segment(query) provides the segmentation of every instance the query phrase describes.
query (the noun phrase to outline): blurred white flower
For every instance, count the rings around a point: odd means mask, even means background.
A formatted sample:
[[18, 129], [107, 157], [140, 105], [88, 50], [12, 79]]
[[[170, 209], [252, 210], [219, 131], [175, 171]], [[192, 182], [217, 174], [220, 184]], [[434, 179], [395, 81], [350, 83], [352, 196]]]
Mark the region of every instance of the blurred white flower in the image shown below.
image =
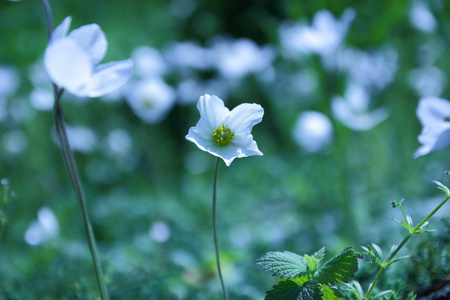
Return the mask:
[[417, 110], [417, 115], [423, 126], [422, 131], [418, 138], [419, 142], [423, 145], [414, 153], [414, 157], [422, 156], [434, 151], [440, 150], [450, 145], [450, 102], [444, 99], [435, 97], [425, 97], [420, 100]]
[[377, 51], [367, 52], [349, 48], [339, 50], [335, 57], [331, 57], [331, 60], [324, 63], [330, 68], [337, 68], [348, 73], [351, 81], [355, 82], [367, 88], [374, 88], [381, 90], [387, 86], [394, 78], [398, 66], [397, 65], [398, 55], [396, 51], [391, 49], [385, 49]]
[[186, 139], [196, 144], [200, 149], [223, 159], [226, 165], [229, 166], [235, 158], [239, 158], [257, 155], [264, 155], [259, 150], [255, 141], [251, 133], [253, 126], [261, 122], [264, 112], [263, 108], [257, 104], [251, 104], [245, 103], [236, 107], [231, 111], [224, 106], [224, 102], [216, 96], [212, 96], [205, 94], [199, 98], [197, 105], [200, 115], [200, 119], [195, 127], [190, 128]]
[[155, 242], [162, 243], [166, 242], [170, 237], [171, 235], [171, 231], [167, 224], [164, 222], [158, 221], [160, 222], [157, 222], [153, 223], [149, 229], [149, 234], [150, 236]]
[[38, 216], [37, 220], [33, 221], [25, 232], [24, 237], [25, 241], [30, 245], [34, 246], [39, 245], [59, 235], [59, 225], [57, 220], [54, 214], [50, 209], [46, 207], [41, 207], [38, 212]]
[[416, 91], [421, 97], [434, 96], [439, 96], [442, 92], [447, 82], [447, 77], [445, 73], [439, 69], [433, 66], [424, 67], [410, 71], [408, 75], [408, 82]]
[[174, 104], [176, 94], [172, 87], [166, 84], [163, 80], [158, 77], [153, 78], [147, 78], [134, 82], [129, 83], [124, 93], [126, 99], [133, 112], [145, 122], [151, 124], [161, 122], [165, 117]]
[[275, 57], [275, 51], [269, 46], [260, 47], [253, 41], [249, 39], [243, 39], [231, 40], [220, 38], [214, 41], [211, 49], [214, 65], [225, 78], [234, 79], [240, 79], [252, 73], [258, 73], [270, 67]]
[[409, 14], [409, 19], [411, 23], [415, 28], [424, 32], [433, 32], [437, 26], [437, 22], [435, 18], [429, 9], [427, 2], [423, 1], [413, 1]]
[[88, 153], [94, 151], [97, 146], [97, 139], [96, 135], [93, 130], [87, 127], [83, 126], [68, 126], [66, 127], [68, 139], [71, 147], [74, 151], [79, 151], [84, 153]]
[[135, 49], [132, 54], [132, 59], [134, 63], [135, 69], [136, 74], [141, 77], [152, 76], [161, 76], [168, 71], [168, 66], [163, 57], [161, 53], [157, 50], [153, 48], [146, 46], [140, 46]]
[[20, 78], [18, 72], [15, 68], [6, 66], [1, 66], [0, 69], [0, 99], [5, 98], [6, 98], [13, 95], [17, 90], [20, 84]]
[[28, 140], [25, 134], [20, 130], [14, 130], [5, 133], [2, 138], [3, 146], [6, 152], [13, 154], [18, 154], [24, 152], [28, 146]]
[[177, 95], [180, 104], [188, 104], [192, 103], [196, 101], [199, 94], [205, 93], [210, 94], [219, 94], [225, 97], [229, 94], [229, 87], [226, 81], [222, 78], [214, 78], [209, 80], [203, 81], [199, 79], [194, 78], [190, 77], [180, 82], [177, 88]]
[[51, 89], [41, 88], [43, 87], [38, 87], [33, 90], [30, 95], [30, 102], [31, 106], [37, 110], [45, 111], [49, 111], [52, 110], [54, 102], [53, 93]]
[[105, 140], [106, 141], [107, 149], [108, 151], [117, 155], [126, 155], [131, 150], [132, 146], [132, 139], [126, 130], [120, 128], [114, 130], [109, 133]]
[[371, 111], [369, 109], [370, 100], [369, 95], [363, 87], [357, 84], [351, 84], [347, 89], [345, 96], [345, 98], [338, 96], [333, 97], [331, 104], [332, 106], [332, 111], [335, 118], [348, 127], [353, 130], [363, 131], [370, 130], [388, 117], [389, 113], [387, 109], [382, 107]]
[[351, 8], [347, 8], [342, 15], [340, 20], [335, 18], [328, 10], [321, 10], [315, 13], [311, 27], [303, 24], [282, 24], [279, 30], [280, 42], [287, 52], [288, 55], [294, 56], [299, 53], [313, 53], [321, 55], [327, 55], [336, 51], [344, 40], [350, 24], [353, 20], [355, 16], [355, 11]]
[[103, 64], [99, 64], [106, 54], [107, 46], [107, 41], [103, 32], [97, 24], [86, 25], [74, 30], [67, 35], [71, 22], [71, 17], [67, 17], [63, 21], [53, 32], [50, 39], [44, 55], [44, 62], [48, 75], [55, 84], [73, 94], [82, 97], [98, 97], [108, 93], [119, 87], [128, 80], [131, 75], [133, 67], [133, 63], [130, 59], [116, 62], [111, 62]]
[[295, 142], [307, 152], [317, 152], [322, 150], [329, 145], [332, 140], [333, 136], [333, 128], [331, 123], [327, 116], [319, 112], [313, 111], [306, 111], [299, 114], [298, 118], [294, 126], [292, 134]]
[[174, 42], [168, 46], [168, 48], [164, 51], [164, 55], [168, 62], [177, 67], [181, 68], [206, 69], [211, 68], [211, 61], [209, 51], [201, 46], [194, 42]]

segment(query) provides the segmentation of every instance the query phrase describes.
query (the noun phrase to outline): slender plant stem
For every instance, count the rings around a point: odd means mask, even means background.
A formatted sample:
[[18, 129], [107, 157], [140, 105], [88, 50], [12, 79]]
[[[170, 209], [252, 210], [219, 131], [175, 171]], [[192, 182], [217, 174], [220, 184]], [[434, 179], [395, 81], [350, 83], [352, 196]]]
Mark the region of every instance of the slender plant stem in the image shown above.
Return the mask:
[[370, 286], [370, 287], [365, 298], [365, 299], [369, 299], [369, 298], [373, 291], [379, 279], [383, 273], [386, 268], [390, 265], [392, 260], [403, 247], [409, 240], [412, 236], [416, 235], [418, 230], [420, 230], [423, 225], [450, 199], [450, 196], [447, 196], [438, 206], [421, 221], [418, 225], [414, 227], [414, 229], [409, 235], [405, 237], [398, 247], [391, 253], [387, 260], [383, 264], [380, 268], [374, 281]]
[[220, 158], [217, 158], [214, 177], [213, 190], [213, 194], [212, 215], [213, 233], [214, 239], [217, 268], [218, 273], [222, 289], [223, 295], [224, 300], [228, 300], [228, 298], [223, 278], [221, 268], [219, 250], [217, 235], [216, 222], [216, 199], [217, 181]]
[[[87, 211], [86, 202], [76, 164], [67, 136], [63, 112], [61, 105], [61, 97], [64, 90], [59, 88], [53, 83], [54, 101], [54, 120], [57, 134], [66, 166], [68, 170], [71, 182], [82, 214], [85, 231], [90, 252], [93, 263], [97, 282], [100, 292], [102, 300], [109, 300], [109, 298], [103, 276], [102, 272], [94, 235]], [[50, 6], [47, 0], [43, 0], [44, 8], [46, 13], [49, 38], [51, 35], [53, 26]]]

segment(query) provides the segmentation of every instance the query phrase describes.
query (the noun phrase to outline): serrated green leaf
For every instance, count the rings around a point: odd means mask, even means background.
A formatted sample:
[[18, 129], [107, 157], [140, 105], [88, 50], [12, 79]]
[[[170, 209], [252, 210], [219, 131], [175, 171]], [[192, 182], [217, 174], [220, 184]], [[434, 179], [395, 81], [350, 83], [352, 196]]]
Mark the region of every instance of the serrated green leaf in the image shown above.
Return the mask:
[[320, 264], [320, 260], [313, 256], [305, 255], [304, 257], [307, 265], [308, 267], [308, 273], [313, 274], [318, 270]]
[[348, 279], [354, 276], [358, 269], [358, 256], [359, 254], [354, 251], [353, 247], [347, 247], [334, 257], [322, 266], [315, 275], [314, 278], [319, 282], [325, 284], [335, 284], [344, 282], [348, 282]]
[[313, 254], [313, 258], [314, 256], [319, 262], [319, 263], [324, 259], [325, 253], [325, 247], [322, 248]]
[[322, 293], [320, 284], [314, 281], [307, 281], [301, 285], [297, 284], [294, 280], [284, 280], [275, 285], [274, 285], [272, 290], [268, 291], [266, 294], [265, 300], [322, 300], [323, 293]]
[[302, 256], [286, 251], [282, 252], [269, 252], [259, 259], [255, 263], [259, 265], [266, 271], [270, 271], [275, 276], [279, 276], [283, 278], [290, 278], [299, 276], [305, 274], [307, 271], [307, 265], [305, 260]]
[[438, 189], [439, 189], [445, 192], [447, 196], [450, 196], [450, 189], [448, 187], [441, 183], [437, 181], [432, 181], [437, 185]]
[[337, 289], [333, 288], [330, 287], [326, 285], [322, 285], [322, 289], [321, 290], [323, 294], [322, 299], [325, 300], [340, 300], [342, 299], [342, 295]]

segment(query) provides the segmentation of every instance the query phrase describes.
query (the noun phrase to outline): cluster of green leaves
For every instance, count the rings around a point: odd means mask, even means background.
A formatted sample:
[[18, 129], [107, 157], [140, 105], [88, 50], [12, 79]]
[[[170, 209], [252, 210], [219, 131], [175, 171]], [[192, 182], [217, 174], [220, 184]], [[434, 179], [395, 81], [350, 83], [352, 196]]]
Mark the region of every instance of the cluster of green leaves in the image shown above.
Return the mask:
[[322, 248], [311, 256], [306, 254], [302, 256], [287, 251], [281, 252], [268, 252], [255, 263], [259, 265], [266, 271], [270, 271], [275, 276], [280, 276], [281, 278], [272, 290], [268, 291], [265, 300], [307, 300], [330, 299], [341, 299], [341, 295], [335, 287], [336, 284], [348, 282], [349, 278], [352, 278], [358, 269], [358, 258], [360, 254], [354, 251], [353, 247], [348, 247], [323, 264], [326, 248]]

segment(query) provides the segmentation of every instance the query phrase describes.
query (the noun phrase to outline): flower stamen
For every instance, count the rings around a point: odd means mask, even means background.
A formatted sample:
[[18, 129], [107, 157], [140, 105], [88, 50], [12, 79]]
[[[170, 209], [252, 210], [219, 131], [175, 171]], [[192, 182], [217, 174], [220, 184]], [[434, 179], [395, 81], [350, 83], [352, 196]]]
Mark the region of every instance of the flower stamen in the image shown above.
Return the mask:
[[225, 125], [221, 125], [219, 128], [214, 131], [212, 137], [213, 137], [213, 141], [219, 146], [225, 146], [229, 144], [232, 140], [234, 136], [234, 133]]

